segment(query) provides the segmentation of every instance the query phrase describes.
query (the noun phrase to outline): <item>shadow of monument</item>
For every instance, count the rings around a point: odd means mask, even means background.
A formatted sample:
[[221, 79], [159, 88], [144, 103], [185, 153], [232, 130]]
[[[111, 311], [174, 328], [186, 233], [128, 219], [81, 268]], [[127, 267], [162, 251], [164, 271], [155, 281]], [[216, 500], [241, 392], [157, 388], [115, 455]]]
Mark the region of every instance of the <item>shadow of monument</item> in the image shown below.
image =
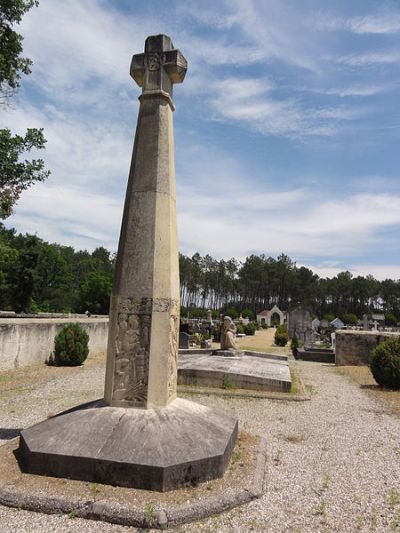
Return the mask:
[[21, 431], [22, 431], [22, 428], [0, 428], [0, 440], [10, 440], [14, 438], [19, 436]]

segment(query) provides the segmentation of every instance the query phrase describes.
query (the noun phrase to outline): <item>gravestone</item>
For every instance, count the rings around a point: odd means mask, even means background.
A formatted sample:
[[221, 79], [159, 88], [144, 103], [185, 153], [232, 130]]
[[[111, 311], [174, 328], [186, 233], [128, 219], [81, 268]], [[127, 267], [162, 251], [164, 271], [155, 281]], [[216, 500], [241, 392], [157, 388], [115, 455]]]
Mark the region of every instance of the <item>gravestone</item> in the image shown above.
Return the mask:
[[124, 209], [110, 310], [109, 337], [104, 399], [81, 406], [22, 431], [20, 440], [19, 457], [24, 469], [30, 473], [76, 479], [146, 489], [164, 491], [222, 476], [226, 468], [237, 436], [238, 426], [236, 419], [220, 411], [176, 397], [179, 323], [179, 284], [172, 113], [174, 109], [172, 98], [173, 84], [183, 82], [188, 64], [179, 50], [174, 49], [170, 38], [162, 34], [146, 38], [144, 53], [133, 56], [130, 73], [142, 90], [134, 147]]
[[292, 339], [296, 335], [300, 341], [304, 346], [310, 345], [312, 341], [312, 324], [310, 311], [306, 307], [302, 305], [298, 305], [298, 306], [290, 310], [288, 314], [288, 330], [289, 338]]

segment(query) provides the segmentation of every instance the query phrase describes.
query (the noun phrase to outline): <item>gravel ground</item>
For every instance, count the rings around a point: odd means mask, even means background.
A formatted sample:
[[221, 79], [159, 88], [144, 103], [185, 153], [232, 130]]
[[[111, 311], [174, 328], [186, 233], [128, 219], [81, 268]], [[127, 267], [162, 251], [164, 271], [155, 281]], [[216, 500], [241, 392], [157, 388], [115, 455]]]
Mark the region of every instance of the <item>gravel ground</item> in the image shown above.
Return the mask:
[[[346, 377], [338, 374], [333, 366], [306, 362], [298, 362], [299, 368], [313, 398], [308, 402], [289, 402], [253, 399], [238, 399], [200, 396], [191, 398], [201, 403], [216, 405], [239, 416], [242, 429], [267, 437], [268, 443], [267, 458], [266, 493], [262, 498], [228, 513], [193, 524], [183, 526], [177, 531], [238, 532], [258, 531], [277, 532], [311, 532], [400, 531], [400, 418], [390, 413], [387, 407]], [[77, 403], [101, 396], [104, 376], [102, 367], [92, 367], [40, 384], [1, 393], [0, 418], [0, 439], [12, 438], [14, 429], [32, 424], [53, 413]], [[0, 532], [7, 532], [120, 532], [132, 529], [62, 516], [49, 516], [0, 507]]]

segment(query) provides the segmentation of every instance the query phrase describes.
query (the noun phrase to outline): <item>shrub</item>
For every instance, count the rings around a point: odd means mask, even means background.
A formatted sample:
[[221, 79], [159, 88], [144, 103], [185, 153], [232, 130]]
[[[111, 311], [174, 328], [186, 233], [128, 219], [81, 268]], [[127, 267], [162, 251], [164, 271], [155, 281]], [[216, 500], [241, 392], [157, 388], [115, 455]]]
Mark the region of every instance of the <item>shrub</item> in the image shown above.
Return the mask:
[[235, 319], [239, 318], [239, 314], [235, 308], [228, 308], [226, 311], [225, 315], [228, 316], [234, 320]]
[[279, 325], [276, 330], [274, 339], [277, 346], [285, 346], [288, 342], [289, 338], [288, 337], [288, 333], [286, 327], [283, 325]]
[[379, 385], [391, 388], [400, 389], [400, 336], [393, 336], [378, 344], [372, 353], [370, 364], [371, 371], [376, 381]]
[[292, 339], [290, 347], [293, 355], [296, 358], [298, 354], [299, 342], [299, 340], [295, 333]]
[[244, 332], [244, 327], [243, 325], [239, 323], [239, 325], [238, 323], [236, 327], [237, 329], [237, 333], [239, 334], [243, 334]]
[[64, 326], [55, 338], [55, 352], [54, 356], [55, 364], [61, 366], [77, 366], [82, 364], [87, 358], [89, 351], [88, 344], [89, 340], [89, 336], [79, 323], [71, 323]]
[[246, 308], [242, 310], [242, 315], [244, 318], [248, 318], [252, 320], [254, 319], [254, 314], [252, 310], [248, 308]]
[[385, 314], [385, 324], [388, 326], [396, 326], [398, 321], [396, 316], [392, 313], [389, 313]]
[[343, 316], [343, 320], [344, 324], [349, 325], [357, 325], [358, 323], [358, 318], [355, 314], [351, 313], [347, 313]]
[[248, 323], [248, 324], [244, 326], [244, 333], [247, 335], [254, 335], [256, 330], [255, 324], [251, 322]]

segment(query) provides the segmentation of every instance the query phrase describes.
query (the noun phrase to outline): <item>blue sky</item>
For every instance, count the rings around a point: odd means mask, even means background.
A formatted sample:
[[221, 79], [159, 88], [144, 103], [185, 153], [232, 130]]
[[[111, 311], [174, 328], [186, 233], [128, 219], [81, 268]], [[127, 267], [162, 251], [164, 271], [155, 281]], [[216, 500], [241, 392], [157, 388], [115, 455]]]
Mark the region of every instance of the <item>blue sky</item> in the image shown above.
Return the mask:
[[25, 79], [12, 108], [1, 115], [0, 124], [20, 133], [28, 127], [43, 127], [48, 141], [44, 157], [53, 174], [48, 181], [25, 192], [7, 225], [51, 241], [91, 250], [100, 245], [116, 251], [140, 92], [128, 73], [132, 54], [141, 52], [147, 35], [166, 33], [189, 61], [185, 82], [175, 87], [175, 152], [180, 250], [186, 254], [198, 252], [220, 258], [244, 258], [252, 252], [275, 256], [282, 252], [325, 277], [347, 269], [356, 274], [400, 278], [400, 249], [397, 242], [400, 228], [400, 1], [274, 0], [155, 1], [117, 0], [41, 0], [39, 7], [27, 13], [19, 29], [25, 37], [24, 52], [34, 60], [33, 73]]

